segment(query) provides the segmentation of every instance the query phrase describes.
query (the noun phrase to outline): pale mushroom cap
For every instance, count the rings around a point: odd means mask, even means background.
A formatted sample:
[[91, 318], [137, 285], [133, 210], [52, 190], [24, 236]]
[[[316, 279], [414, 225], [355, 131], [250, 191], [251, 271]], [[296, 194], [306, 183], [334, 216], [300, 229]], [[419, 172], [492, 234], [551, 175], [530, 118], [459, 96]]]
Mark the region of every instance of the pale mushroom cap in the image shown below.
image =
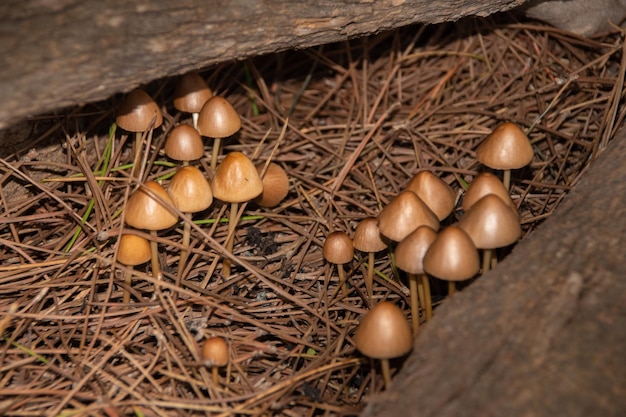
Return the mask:
[[498, 197], [492, 194], [490, 194], [477, 201], [461, 218], [458, 224], [470, 237], [477, 248], [484, 249], [493, 249], [507, 246], [517, 241], [521, 235], [521, 228], [519, 218], [516, 212], [508, 206]]
[[397, 267], [406, 272], [412, 274], [424, 274], [423, 259], [426, 253], [435, 239], [437, 234], [434, 230], [427, 226], [420, 226], [410, 234], [403, 240], [399, 242], [394, 253]]
[[361, 321], [355, 333], [354, 340], [357, 349], [364, 355], [374, 359], [390, 359], [402, 356], [408, 353], [412, 348], [412, 332], [409, 324], [407, 320], [400, 309], [392, 303], [387, 301], [382, 301], [374, 306], [364, 317]]
[[213, 95], [213, 93], [204, 80], [197, 73], [191, 72], [181, 76], [176, 85], [174, 93], [173, 105], [179, 111], [187, 113], [198, 113], [201, 111], [202, 107]]
[[455, 207], [456, 199], [456, 195], [451, 187], [437, 176], [429, 171], [420, 171], [410, 180], [405, 189], [413, 192], [419, 196], [422, 200], [441, 221], [449, 216]]
[[[263, 192], [254, 200], [259, 206], [269, 208], [277, 206], [287, 195], [289, 191], [289, 179], [286, 172], [278, 165], [272, 162], [270, 162], [262, 179], [263, 187]], [[260, 164], [255, 167], [260, 176], [265, 164]]]
[[205, 340], [202, 347], [202, 357], [204, 361], [209, 362], [210, 366], [222, 367], [227, 365], [229, 360], [229, 351], [227, 343], [223, 338], [216, 336], [210, 337]]
[[437, 217], [419, 197], [413, 191], [403, 191], [394, 198], [381, 212], [378, 217], [378, 225], [382, 235], [394, 241], [398, 242], [402, 240], [409, 234], [418, 227], [424, 225], [428, 226], [435, 230], [439, 230], [439, 221]]
[[204, 156], [204, 143], [198, 131], [191, 126], [186, 124], [180, 124], [171, 131], [165, 143], [164, 148], [165, 154], [170, 158], [179, 161], [191, 161], [199, 159]]
[[216, 172], [211, 182], [211, 187], [214, 197], [225, 202], [234, 203], [239, 203], [252, 200], [261, 194], [263, 190], [263, 183], [253, 163], [242, 152], [231, 152], [225, 157], [217, 168]]
[[478, 147], [476, 152], [477, 158], [482, 164], [493, 169], [505, 170], [509, 169], [517, 169], [525, 166], [532, 161], [534, 154], [532, 146], [527, 136], [518, 126], [511, 122], [507, 122], [500, 125], [489, 135], [485, 139]]
[[463, 197], [462, 207], [464, 211], [468, 211], [475, 203], [483, 197], [489, 194], [494, 194], [500, 198], [513, 209], [517, 210], [515, 205], [511, 199], [509, 194], [500, 180], [496, 175], [490, 173], [484, 172], [475, 177], [469, 186]]
[[123, 234], [120, 239], [118, 249], [117, 260], [124, 265], [133, 266], [143, 264], [151, 259], [151, 250], [149, 241], [139, 236], [127, 234]]
[[354, 248], [363, 252], [378, 252], [387, 248], [387, 244], [382, 240], [382, 236], [378, 227], [378, 219], [374, 217], [369, 217], [362, 220], [358, 225], [355, 231], [353, 241]]
[[[119, 109], [117, 114], [116, 121], [117, 125], [123, 129], [130, 132], [143, 132], [147, 131], [151, 128], [157, 128], [162, 124], [163, 120], [161, 110], [153, 99], [144, 91], [140, 89], [135, 89], [126, 96]], [[151, 123], [154, 118], [154, 124]]]
[[323, 246], [323, 255], [326, 260], [334, 264], [344, 264], [352, 261], [354, 254], [353, 242], [348, 235], [340, 231], [336, 231], [329, 234], [326, 239]]
[[168, 187], [168, 192], [174, 204], [181, 212], [188, 213], [194, 213], [202, 211], [208, 208], [211, 204], [213, 200], [213, 196], [209, 182], [198, 168], [194, 166], [184, 166], [178, 170], [172, 179]]
[[441, 279], [451, 281], [461, 281], [470, 279], [478, 273], [480, 267], [478, 251], [471, 239], [462, 229], [456, 226], [450, 226], [440, 232], [432, 243], [425, 255], [423, 261], [424, 270], [429, 274]]
[[[160, 230], [169, 228], [176, 224], [179, 219], [173, 214], [160, 202], [155, 199], [150, 195], [141, 187], [134, 192], [128, 199], [125, 210], [125, 220], [126, 224], [139, 229], [154, 230]], [[151, 190], [167, 204], [175, 205], [164, 188], [154, 181], [148, 181], [143, 186]]]
[[236, 133], [241, 127], [241, 120], [239, 115], [232, 105], [224, 98], [219, 96], [213, 96], [204, 104], [200, 112], [198, 122], [198, 130], [202, 136], [213, 138], [223, 138], [228, 137]]

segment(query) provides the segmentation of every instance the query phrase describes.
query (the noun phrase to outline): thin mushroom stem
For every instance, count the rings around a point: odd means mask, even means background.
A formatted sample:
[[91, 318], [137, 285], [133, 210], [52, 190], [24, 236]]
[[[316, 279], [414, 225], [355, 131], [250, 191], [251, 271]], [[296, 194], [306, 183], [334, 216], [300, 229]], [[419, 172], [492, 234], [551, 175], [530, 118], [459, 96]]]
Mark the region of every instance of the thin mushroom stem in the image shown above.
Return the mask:
[[419, 312], [418, 299], [419, 295], [418, 284], [418, 278], [416, 274], [409, 274], [410, 294], [411, 306], [412, 328], [414, 336], [418, 332], [419, 328]]
[[[238, 220], [238, 203], [234, 202], [231, 205], [230, 211], [229, 226], [228, 230], [227, 239], [225, 243], [225, 247], [228, 252], [232, 253], [234, 245], [234, 239], [235, 231]], [[230, 277], [231, 272], [231, 262], [229, 258], [224, 258], [223, 263], [222, 274], [224, 278]]]
[[213, 367], [212, 365], [212, 379], [213, 385], [218, 386], [219, 382], [219, 378], [218, 367], [214, 365]]
[[198, 130], [198, 124], [199, 116], [199, 112], [193, 112], [192, 115], [192, 120], [194, 129]]
[[150, 241], [151, 255], [151, 259], [152, 273], [154, 278], [161, 280], [162, 278], [161, 270], [158, 255], [158, 245], [156, 240], [157, 236], [157, 232], [153, 230], [150, 233], [152, 237]]
[[511, 175], [511, 170], [509, 169], [503, 171], [503, 184], [506, 191], [509, 192], [510, 187]]
[[490, 249], [485, 249], [483, 250], [482, 269], [482, 274], [484, 274], [489, 271], [491, 267], [491, 263], [492, 255], [493, 251]]
[[138, 179], [141, 170], [142, 152], [142, 132], [135, 132], [135, 140], [134, 147], [135, 157], [133, 163], [132, 176]]
[[448, 281], [448, 296], [450, 296], [456, 293], [456, 285], [454, 281]]
[[343, 291], [344, 296], [348, 296], [348, 293], [346, 281], [345, 272], [343, 268], [343, 265], [339, 264], [337, 264], [337, 268], [339, 277], [339, 282], [341, 287], [342, 293]]
[[219, 153], [219, 149], [221, 145], [221, 138], [214, 138], [214, 140], [212, 152], [212, 156], [210, 168], [212, 173], [215, 173], [217, 164], [217, 161]]
[[387, 390], [388, 390], [390, 386], [391, 382], [391, 374], [389, 360], [387, 359], [381, 359], [381, 368], [383, 376], [386, 391]]
[[368, 270], [367, 268], [368, 273], [365, 281], [367, 294], [371, 304], [373, 302], [373, 276], [374, 272], [375, 252], [369, 252], [368, 255]]
[[[127, 267], [126, 271], [124, 273], [124, 279], [125, 283], [129, 288], [132, 284], [133, 268]], [[123, 303], [127, 305], [130, 301], [130, 292], [128, 289], [124, 289], [123, 292]]]
[[424, 273], [425, 274], [421, 274], [420, 281], [424, 289], [425, 297], [425, 311], [426, 321], [432, 320], [432, 314], [433, 310], [432, 305], [432, 299], [430, 285], [428, 276]]
[[[176, 280], [176, 284], [179, 288], [181, 286], [182, 278], [186, 264], [190, 242], [191, 225], [187, 222], [184, 222], [183, 229], [182, 244], [183, 248], [181, 249]], [[190, 213], [185, 213], [188, 215]]]

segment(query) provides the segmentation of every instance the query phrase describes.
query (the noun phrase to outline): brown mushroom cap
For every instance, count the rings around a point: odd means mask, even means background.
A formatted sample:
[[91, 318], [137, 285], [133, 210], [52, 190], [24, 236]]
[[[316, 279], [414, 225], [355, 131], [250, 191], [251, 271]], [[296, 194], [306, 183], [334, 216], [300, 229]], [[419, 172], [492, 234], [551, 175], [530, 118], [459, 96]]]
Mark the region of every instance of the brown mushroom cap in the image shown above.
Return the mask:
[[437, 234], [434, 230], [427, 226], [420, 226], [398, 244], [394, 253], [397, 267], [406, 272], [412, 274], [424, 274], [423, 259], [430, 246], [435, 239]]
[[[151, 128], [157, 128], [162, 124], [163, 120], [161, 110], [153, 99], [144, 91], [140, 89], [135, 89], [126, 96], [119, 109], [117, 114], [116, 121], [117, 125], [123, 129], [130, 132], [143, 132], [147, 131]], [[151, 123], [154, 118], [154, 124]]]
[[354, 248], [363, 252], [378, 252], [387, 248], [387, 244], [383, 241], [378, 225], [378, 219], [374, 217], [369, 217], [362, 220], [358, 225], [354, 233], [353, 244]]
[[432, 243], [425, 255], [423, 261], [424, 270], [429, 274], [441, 279], [451, 281], [461, 281], [470, 279], [477, 274], [480, 268], [478, 251], [471, 239], [460, 227], [454, 226], [450, 226], [440, 232]]
[[263, 183], [253, 163], [242, 152], [230, 152], [222, 161], [218, 167], [211, 182], [211, 187], [214, 197], [225, 202], [234, 203], [239, 203], [252, 200], [261, 194], [263, 190]]
[[507, 246], [517, 241], [521, 235], [521, 228], [519, 218], [516, 212], [504, 203], [502, 199], [492, 194], [490, 194], [477, 201], [461, 218], [458, 224], [470, 237], [477, 248], [484, 249], [493, 249]]
[[118, 248], [117, 259], [119, 262], [125, 265], [132, 266], [143, 264], [151, 259], [151, 250], [149, 241], [142, 237], [128, 234], [123, 234], [120, 239]]
[[208, 362], [209, 366], [223, 367], [227, 365], [229, 360], [229, 352], [227, 343], [223, 338], [216, 336], [210, 337], [205, 340], [202, 347], [202, 357], [204, 361]]
[[527, 136], [515, 123], [508, 122], [500, 125], [489, 135], [485, 139], [478, 147], [476, 151], [477, 158], [479, 162], [488, 167], [495, 169], [503, 170], [518, 169], [528, 164], [532, 161], [534, 154], [532, 146]]
[[344, 264], [352, 261], [354, 254], [353, 242], [348, 235], [341, 231], [336, 231], [329, 234], [326, 239], [323, 246], [323, 255], [326, 260], [334, 264]]
[[354, 340], [357, 349], [364, 355], [374, 359], [390, 359], [402, 356], [408, 353], [412, 347], [412, 332], [409, 324], [402, 312], [397, 306], [388, 301], [382, 301], [374, 306], [364, 317], [361, 321], [355, 333]]
[[494, 194], [500, 198], [509, 206], [516, 211], [517, 209], [500, 179], [495, 175], [490, 173], [484, 172], [475, 177], [469, 186], [463, 197], [462, 207], [464, 211], [468, 211], [475, 203], [483, 197], [489, 194]]
[[198, 122], [198, 130], [202, 136], [213, 138], [223, 138], [228, 137], [236, 133], [241, 127], [241, 120], [239, 115], [232, 105], [224, 98], [219, 96], [213, 96], [204, 104], [200, 112]]
[[456, 195], [450, 186], [430, 171], [422, 171], [413, 176], [405, 188], [407, 190], [412, 191], [419, 196], [422, 200], [440, 220], [445, 219], [454, 209], [456, 201]]
[[[278, 165], [272, 162], [270, 162], [262, 179], [263, 187], [263, 192], [254, 200], [259, 206], [269, 208], [277, 206], [287, 195], [289, 191], [289, 179], [286, 172]], [[265, 164], [260, 164], [256, 166], [259, 176], [263, 170]]]
[[191, 161], [199, 159], [204, 156], [204, 143], [198, 131], [191, 126], [186, 124], [181, 124], [172, 129], [164, 145], [165, 154], [170, 158], [179, 161]]
[[188, 213], [194, 213], [202, 211], [208, 208], [211, 204], [213, 200], [213, 196], [209, 182], [198, 168], [194, 166], [184, 166], [178, 170], [172, 178], [167, 191], [175, 205], [181, 212]]
[[414, 192], [406, 190], [400, 193], [382, 210], [378, 217], [378, 225], [382, 235], [394, 241], [398, 242], [402, 240], [409, 234], [418, 227], [424, 225], [428, 226], [435, 230], [439, 230], [439, 221], [437, 217], [419, 197]]
[[[126, 224], [139, 229], [154, 230], [160, 230], [169, 228], [176, 224], [179, 219], [173, 214], [160, 202], [155, 199], [150, 195], [141, 187], [134, 192], [128, 199], [125, 210], [125, 220]], [[143, 186], [149, 189], [165, 202], [174, 206], [173, 202], [166, 191], [157, 183], [153, 181], [148, 181]]]
[[201, 76], [194, 72], [190, 72], [181, 76], [176, 85], [174, 93], [173, 105], [179, 111], [187, 113], [198, 113], [201, 111], [202, 107], [213, 95], [213, 93]]

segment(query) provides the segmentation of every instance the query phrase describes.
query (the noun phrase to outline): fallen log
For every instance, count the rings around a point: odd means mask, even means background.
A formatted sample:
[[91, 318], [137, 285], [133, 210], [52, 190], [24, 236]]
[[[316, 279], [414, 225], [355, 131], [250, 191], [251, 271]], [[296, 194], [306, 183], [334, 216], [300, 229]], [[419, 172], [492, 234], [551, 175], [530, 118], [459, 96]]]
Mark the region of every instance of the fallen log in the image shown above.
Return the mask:
[[515, 7], [525, 0], [421, 0], [337, 1], [325, 0], [312, 2], [289, 0], [236, 0], [207, 2], [199, 0], [132, 2], [120, 0], [78, 1], [5, 0], [0, 3], [0, 49], [4, 53], [0, 71], [0, 128], [18, 119], [72, 105], [105, 99], [115, 93], [127, 91], [143, 83], [234, 59], [337, 41], [419, 22], [436, 23], [455, 20], [468, 15], [483, 16]]
[[624, 416], [626, 411], [626, 248], [626, 129], [622, 129], [552, 216], [495, 269], [443, 304], [415, 340], [414, 350], [393, 382], [390, 390], [370, 399], [362, 417], [428, 416], [437, 417], [455, 416]]

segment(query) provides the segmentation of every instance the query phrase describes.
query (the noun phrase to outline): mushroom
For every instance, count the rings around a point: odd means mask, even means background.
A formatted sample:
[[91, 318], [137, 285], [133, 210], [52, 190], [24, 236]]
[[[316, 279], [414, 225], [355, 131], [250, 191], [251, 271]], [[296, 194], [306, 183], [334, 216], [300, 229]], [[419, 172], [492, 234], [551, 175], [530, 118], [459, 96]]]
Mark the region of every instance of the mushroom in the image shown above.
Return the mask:
[[[214, 197], [220, 200], [231, 204], [228, 235], [225, 244], [226, 249], [232, 253], [234, 242], [234, 236], [236, 225], [238, 221], [238, 204], [252, 200], [261, 194], [263, 190], [263, 184], [254, 165], [247, 156], [240, 152], [230, 152], [222, 161], [216, 171], [211, 183], [211, 187]], [[229, 259], [225, 259], [223, 265], [222, 273], [224, 277], [230, 276], [231, 265]]]
[[526, 134], [515, 123], [507, 122], [499, 126], [481, 142], [476, 151], [476, 155], [479, 162], [490, 168], [504, 171], [503, 182], [505, 188], [508, 192], [510, 186], [511, 170], [524, 167], [532, 161], [534, 154], [532, 146]]
[[420, 226], [399, 243], [396, 248], [395, 255], [396, 266], [408, 274], [411, 296], [411, 306], [413, 330], [416, 334], [419, 326], [418, 293], [419, 293], [420, 302], [425, 312], [426, 320], [430, 320], [432, 316], [432, 305], [429, 282], [424, 270], [423, 259], [430, 246], [438, 234], [428, 226]]
[[483, 263], [482, 268], [484, 273], [490, 269], [491, 264], [492, 252], [494, 249], [507, 246], [517, 241], [521, 235], [521, 228], [519, 218], [517, 212], [509, 206], [499, 197], [493, 194], [488, 194], [479, 200], [463, 215], [459, 221], [458, 226], [464, 230], [470, 237], [477, 248], [483, 250]]
[[[263, 187], [263, 191], [255, 200], [256, 204], [262, 207], [269, 208], [277, 206], [287, 195], [289, 191], [289, 179], [286, 172], [277, 164], [270, 162], [262, 177]], [[256, 166], [257, 172], [261, 175], [266, 164], [260, 164]]]
[[513, 209], [518, 210], [511, 199], [507, 190], [505, 189], [503, 184], [497, 176], [491, 173], [483, 172], [476, 176], [469, 186], [463, 197], [462, 206], [463, 210], [466, 212], [479, 200], [483, 197], [489, 194], [494, 194], [500, 198]]
[[239, 115], [232, 105], [225, 98], [218, 96], [213, 96], [204, 104], [199, 114], [198, 127], [198, 131], [202, 136], [209, 137], [214, 139], [214, 143], [210, 168], [213, 173], [216, 168], [221, 139], [234, 135], [241, 127], [241, 120]]
[[201, 76], [194, 72], [190, 72], [181, 76], [176, 85], [174, 93], [173, 105], [179, 111], [192, 114], [192, 120], [194, 129], [198, 129], [198, 122], [199, 114], [203, 106], [213, 95], [212, 91]]
[[450, 186], [433, 173], [425, 170], [418, 173], [410, 180], [404, 189], [415, 192], [437, 217], [441, 221], [450, 215], [455, 207], [456, 199], [456, 195]]
[[153, 181], [148, 181], [130, 195], [125, 208], [125, 221], [128, 225], [136, 228], [149, 230], [154, 239], [150, 241], [151, 250], [152, 270], [153, 276], [158, 279], [161, 279], [161, 271], [158, 258], [158, 249], [156, 239], [157, 231], [169, 228], [176, 224], [178, 217], [170, 212], [165, 205], [169, 204], [174, 205], [167, 192], [157, 183]]
[[380, 360], [385, 387], [390, 388], [391, 376], [389, 360], [408, 354], [412, 347], [412, 335], [410, 325], [399, 308], [394, 304], [388, 301], [382, 301], [374, 306], [362, 319], [355, 333], [354, 340], [356, 348], [367, 357]]
[[177, 161], [181, 161], [183, 165], [188, 165], [190, 161], [198, 160], [204, 156], [204, 145], [201, 137], [197, 130], [186, 124], [180, 124], [172, 129], [164, 145], [165, 154], [170, 158]]
[[[124, 274], [125, 282], [130, 288], [132, 282], [133, 269], [132, 267], [143, 264], [151, 259], [151, 252], [150, 243], [146, 239], [136, 235], [127, 234], [123, 234], [118, 242], [117, 261], [132, 268], [126, 270]], [[124, 289], [123, 296], [123, 303], [127, 305], [130, 301], [130, 292], [126, 289]]]
[[142, 159], [142, 137], [143, 133], [161, 126], [163, 119], [161, 111], [155, 101], [144, 91], [140, 89], [135, 89], [128, 94], [125, 98], [117, 112], [116, 121], [118, 126], [127, 131], [135, 133], [135, 140], [134, 149], [135, 155], [132, 173], [133, 177], [138, 178]]
[[[182, 166], [172, 178], [167, 190], [175, 206], [182, 212], [189, 215], [205, 210], [210, 206], [213, 200], [213, 196], [209, 182], [198, 168], [193, 166]], [[190, 238], [191, 226], [189, 222], [185, 221], [183, 225], [183, 235], [182, 244], [183, 248], [180, 254], [176, 284], [180, 285], [182, 278], [190, 244]]]
[[381, 211], [378, 217], [378, 224], [381, 234], [391, 240], [398, 242], [402, 240], [409, 234], [418, 227], [424, 225], [431, 227], [435, 231], [439, 229], [439, 221], [437, 217], [423, 201], [414, 192], [406, 190], [400, 193]]
[[353, 244], [354, 248], [368, 254], [367, 275], [366, 280], [365, 278], [366, 289], [370, 302], [373, 302], [373, 277], [374, 271], [375, 253], [383, 250], [387, 248], [387, 244], [382, 240], [378, 225], [378, 220], [374, 217], [369, 217], [362, 220], [358, 225], [354, 233]]
[[457, 226], [450, 226], [440, 232], [432, 243], [424, 256], [423, 265], [425, 272], [443, 280], [447, 280], [449, 284], [449, 294], [455, 293], [456, 288], [454, 282], [468, 280], [475, 276], [479, 271], [480, 266], [477, 248], [469, 236], [464, 230]]
[[334, 231], [327, 236], [323, 246], [323, 257], [329, 262], [337, 265], [337, 267], [339, 278], [339, 283], [344, 294], [347, 296], [348, 294], [344, 269], [343, 268], [343, 264], [350, 262], [354, 256], [354, 251], [353, 242], [347, 234], [341, 231]]
[[228, 365], [229, 357], [229, 351], [227, 343], [223, 338], [216, 336], [210, 337], [205, 340], [202, 347], [202, 357], [206, 366], [212, 367], [212, 383], [217, 386], [219, 381], [218, 368]]

